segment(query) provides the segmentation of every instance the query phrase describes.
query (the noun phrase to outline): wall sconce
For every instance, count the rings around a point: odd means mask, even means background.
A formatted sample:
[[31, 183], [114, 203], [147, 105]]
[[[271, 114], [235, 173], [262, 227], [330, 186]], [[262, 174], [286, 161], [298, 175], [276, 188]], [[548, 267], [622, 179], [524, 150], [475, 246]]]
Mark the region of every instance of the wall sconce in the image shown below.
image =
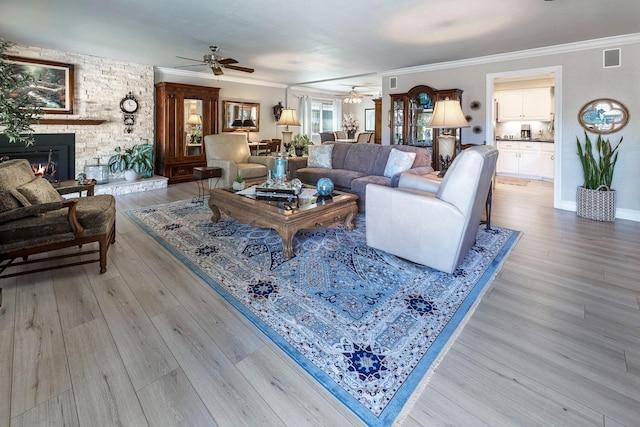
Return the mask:
[[277, 123], [280, 119], [281, 115], [284, 108], [282, 104], [282, 101], [279, 101], [278, 104], [272, 107], [275, 120]]
[[[433, 114], [430, 122], [428, 126], [437, 129], [446, 129], [444, 134], [438, 135], [438, 147], [441, 170], [437, 177], [443, 177], [455, 156], [455, 148], [456, 136], [455, 129], [466, 127], [470, 127], [463, 114], [459, 100], [451, 100], [447, 98], [436, 102]], [[453, 133], [450, 132], [453, 128]]]

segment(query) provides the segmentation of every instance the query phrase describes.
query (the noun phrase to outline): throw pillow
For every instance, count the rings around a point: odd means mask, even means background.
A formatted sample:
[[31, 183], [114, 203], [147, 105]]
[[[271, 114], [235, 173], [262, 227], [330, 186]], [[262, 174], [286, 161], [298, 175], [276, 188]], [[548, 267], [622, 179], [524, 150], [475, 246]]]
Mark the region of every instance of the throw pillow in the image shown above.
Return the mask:
[[6, 212], [24, 206], [12, 193], [10, 190], [0, 190], [0, 213]]
[[309, 157], [307, 163], [307, 167], [312, 167], [321, 168], [332, 169], [332, 156], [333, 144], [326, 144], [322, 145], [312, 145], [308, 146], [309, 153]]
[[412, 166], [417, 153], [413, 152], [406, 152], [398, 150], [393, 148], [388, 158], [384, 172], [384, 177], [391, 178], [395, 175], [410, 169]]
[[24, 195], [23, 195], [16, 189], [11, 189], [10, 191], [12, 196], [18, 201], [21, 207], [26, 207], [31, 206], [31, 203], [26, 199]]
[[64, 200], [62, 197], [47, 180], [41, 177], [35, 177], [32, 181], [17, 188], [18, 192], [22, 194], [31, 204], [36, 204], [60, 201]]

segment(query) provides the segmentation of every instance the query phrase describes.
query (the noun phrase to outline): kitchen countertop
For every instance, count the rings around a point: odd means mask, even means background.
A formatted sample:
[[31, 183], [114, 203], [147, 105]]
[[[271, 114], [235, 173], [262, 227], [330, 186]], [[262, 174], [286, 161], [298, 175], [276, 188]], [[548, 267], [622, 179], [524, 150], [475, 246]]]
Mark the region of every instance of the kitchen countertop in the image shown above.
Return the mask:
[[510, 139], [500, 138], [496, 138], [496, 141], [508, 141], [529, 142], [535, 142], [550, 143], [554, 143], [554, 140], [536, 139], [524, 139], [516, 138]]

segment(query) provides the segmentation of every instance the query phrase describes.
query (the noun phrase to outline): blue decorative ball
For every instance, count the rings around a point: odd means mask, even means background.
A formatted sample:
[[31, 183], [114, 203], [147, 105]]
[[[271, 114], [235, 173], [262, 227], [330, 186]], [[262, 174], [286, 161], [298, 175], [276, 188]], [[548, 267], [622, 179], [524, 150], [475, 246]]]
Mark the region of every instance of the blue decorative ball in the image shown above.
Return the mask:
[[317, 191], [320, 196], [330, 196], [332, 193], [334, 189], [334, 184], [330, 178], [328, 178], [324, 177], [319, 180], [316, 187]]

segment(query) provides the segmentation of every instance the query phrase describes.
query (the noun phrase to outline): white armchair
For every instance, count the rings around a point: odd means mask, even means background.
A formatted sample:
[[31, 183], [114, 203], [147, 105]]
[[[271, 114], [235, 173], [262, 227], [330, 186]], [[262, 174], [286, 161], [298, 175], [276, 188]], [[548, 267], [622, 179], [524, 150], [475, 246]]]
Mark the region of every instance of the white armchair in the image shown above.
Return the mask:
[[475, 242], [477, 232], [495, 171], [498, 152], [493, 146], [477, 146], [463, 151], [454, 160], [440, 184], [418, 175], [402, 174], [397, 188], [368, 184], [366, 190], [366, 236], [368, 245], [414, 262], [449, 273], [454, 271]]
[[[242, 176], [246, 181], [253, 182], [263, 181], [267, 179], [268, 171], [275, 168], [275, 160], [270, 156], [252, 156], [249, 149], [245, 134], [233, 133], [221, 133], [223, 134], [206, 135], [204, 138], [207, 166], [212, 167], [220, 167], [222, 170], [222, 174], [217, 183], [217, 187], [231, 187], [233, 182], [238, 175]], [[213, 188], [216, 184], [216, 179], [209, 179], [209, 188]]]

